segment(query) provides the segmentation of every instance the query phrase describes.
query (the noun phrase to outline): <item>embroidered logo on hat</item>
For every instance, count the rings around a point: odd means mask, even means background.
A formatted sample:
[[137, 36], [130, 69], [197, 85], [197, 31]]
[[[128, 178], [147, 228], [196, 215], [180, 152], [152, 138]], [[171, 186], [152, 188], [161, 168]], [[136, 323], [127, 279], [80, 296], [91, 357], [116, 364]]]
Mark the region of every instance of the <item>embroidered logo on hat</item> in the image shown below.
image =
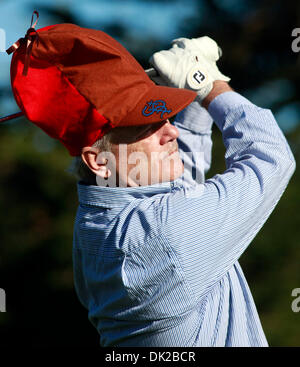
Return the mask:
[[172, 112], [172, 109], [168, 110], [166, 106], [166, 102], [163, 100], [158, 100], [154, 101], [150, 100], [152, 101], [147, 102], [142, 112], [143, 115], [146, 116], [150, 116], [154, 113], [161, 113], [160, 116], [161, 120], [166, 112], [168, 114]]

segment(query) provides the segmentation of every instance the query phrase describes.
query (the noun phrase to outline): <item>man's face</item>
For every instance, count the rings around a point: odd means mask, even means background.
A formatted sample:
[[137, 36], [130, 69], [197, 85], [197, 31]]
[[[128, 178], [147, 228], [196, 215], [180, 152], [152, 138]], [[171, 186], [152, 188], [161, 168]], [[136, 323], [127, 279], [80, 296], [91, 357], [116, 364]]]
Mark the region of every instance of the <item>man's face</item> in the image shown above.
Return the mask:
[[176, 127], [174, 127], [168, 119], [162, 122], [148, 125], [117, 128], [111, 140], [112, 143], [111, 150], [116, 160], [116, 178], [120, 186], [144, 186], [164, 182], [172, 181], [182, 175], [184, 167], [179, 155], [177, 140], [179, 133]]

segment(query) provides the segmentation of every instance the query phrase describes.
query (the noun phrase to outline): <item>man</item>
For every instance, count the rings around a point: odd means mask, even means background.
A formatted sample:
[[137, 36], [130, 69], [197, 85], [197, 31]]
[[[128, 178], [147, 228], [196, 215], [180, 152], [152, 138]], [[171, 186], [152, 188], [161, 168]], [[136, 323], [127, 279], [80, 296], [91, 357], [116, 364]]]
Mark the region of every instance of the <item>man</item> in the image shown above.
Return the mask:
[[[270, 111], [259, 108], [232, 90], [227, 83], [229, 79], [220, 73], [216, 65], [221, 52], [215, 42], [206, 37], [191, 40], [175, 39], [171, 48], [153, 55], [151, 63], [159, 75], [150, 74], [157, 83], [169, 86], [155, 86], [136, 62], [117, 42], [101, 32], [64, 24], [37, 31], [39, 43], [35, 42], [30, 52], [25, 46], [15, 53], [12, 66], [12, 83], [18, 104], [27, 117], [65, 145], [73, 156], [77, 156], [78, 171], [82, 181], [78, 183], [79, 205], [75, 223], [73, 253], [75, 286], [79, 299], [88, 311], [88, 317], [99, 333], [101, 346], [268, 346], [249, 288], [237, 261], [271, 213], [286, 187], [295, 167], [295, 162], [288, 145]], [[201, 165], [190, 152], [202, 152], [204, 170], [209, 168], [211, 157], [211, 128], [213, 120], [222, 133], [226, 151], [226, 171], [208, 180], [197, 174]], [[44, 96], [38, 91], [40, 77], [52, 81], [43, 90]], [[46, 102], [60, 100], [64, 103], [53, 104], [48, 114], [45, 108]], [[176, 116], [172, 125], [168, 119]]]
[[[102, 346], [268, 346], [249, 288], [239, 265], [238, 259], [267, 219], [283, 192], [293, 172], [295, 163], [286, 141], [270, 112], [257, 107], [233, 91], [226, 82], [216, 80], [210, 92], [199, 89], [197, 100], [177, 116], [173, 125], [167, 120], [158, 126], [154, 124], [149, 133], [132, 142], [118, 130], [120, 141], [112, 138], [109, 150], [116, 156], [117, 178], [134, 167], [127, 162], [127, 170], [121, 170], [119, 152], [120, 144], [127, 143], [127, 152], [144, 152], [151, 163], [150, 153], [163, 151], [172, 153], [174, 165], [167, 181], [162, 180], [162, 165], [151, 165], [151, 173], [160, 178], [155, 183], [149, 174], [142, 184], [128, 175], [126, 188], [100, 186], [88, 186], [80, 182], [78, 187], [80, 204], [74, 230], [74, 257], [75, 283], [80, 300], [89, 311], [89, 318], [99, 332]], [[151, 61], [166, 83], [175, 87], [186, 86], [191, 66], [188, 61], [194, 53], [204, 58], [205, 52], [214, 47], [205, 37], [205, 49], [202, 38], [194, 41], [181, 39], [169, 50], [156, 53]], [[203, 151], [206, 171], [210, 164], [211, 133], [212, 118], [222, 132], [225, 145], [227, 170], [202, 184], [193, 181], [190, 173], [182, 181], [183, 166], [176, 149], [178, 141], [181, 150]], [[96, 161], [102, 151], [92, 147], [83, 147], [82, 159], [96, 177], [109, 178], [111, 174], [107, 160]], [[212, 117], [206, 116], [200, 105], [199, 99], [208, 110]], [[218, 56], [215, 51], [212, 60], [216, 60]], [[196, 61], [196, 69], [203, 70]], [[141, 166], [140, 172], [149, 168]]]

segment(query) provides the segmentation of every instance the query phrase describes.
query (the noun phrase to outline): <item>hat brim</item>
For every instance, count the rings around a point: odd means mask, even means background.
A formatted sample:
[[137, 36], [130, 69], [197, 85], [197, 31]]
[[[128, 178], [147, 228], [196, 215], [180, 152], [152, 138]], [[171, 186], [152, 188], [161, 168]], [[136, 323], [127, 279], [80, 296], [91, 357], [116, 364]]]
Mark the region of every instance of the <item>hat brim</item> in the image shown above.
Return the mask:
[[197, 94], [196, 92], [184, 89], [161, 86], [154, 85], [149, 88], [149, 89], [138, 102], [133, 110], [126, 115], [116, 126], [135, 126], [156, 123], [163, 121], [170, 118], [175, 115], [186, 107], [196, 98]]

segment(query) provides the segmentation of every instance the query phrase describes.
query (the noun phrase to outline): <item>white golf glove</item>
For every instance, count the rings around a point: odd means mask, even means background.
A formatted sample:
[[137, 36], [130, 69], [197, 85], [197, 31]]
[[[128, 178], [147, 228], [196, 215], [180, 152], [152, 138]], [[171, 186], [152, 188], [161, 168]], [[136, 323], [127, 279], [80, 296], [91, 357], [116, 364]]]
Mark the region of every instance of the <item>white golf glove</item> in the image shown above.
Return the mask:
[[168, 50], [164, 50], [154, 53], [149, 60], [150, 64], [154, 67], [155, 70], [151, 69], [146, 70], [149, 77], [155, 82], [160, 85], [164, 85], [173, 87], [191, 89], [197, 92], [200, 103], [209, 93], [213, 87], [213, 81], [218, 80], [229, 81], [230, 79], [221, 73], [217, 67], [216, 62], [220, 57], [222, 53], [216, 42], [208, 37], [203, 37], [191, 39], [183, 38], [179, 38], [172, 41], [172, 47]]

